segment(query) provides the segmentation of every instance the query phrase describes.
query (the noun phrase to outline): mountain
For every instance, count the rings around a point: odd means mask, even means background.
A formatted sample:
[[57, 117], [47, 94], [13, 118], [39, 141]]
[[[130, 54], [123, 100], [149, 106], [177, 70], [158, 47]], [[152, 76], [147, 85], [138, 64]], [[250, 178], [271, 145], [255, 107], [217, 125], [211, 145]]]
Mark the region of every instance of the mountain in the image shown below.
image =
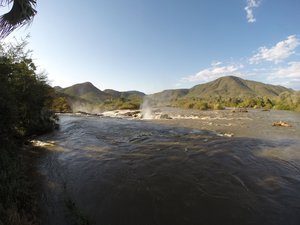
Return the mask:
[[233, 76], [229, 76], [225, 77], [222, 77], [215, 80], [207, 83], [201, 84], [195, 86], [190, 89], [181, 89], [167, 90], [150, 95], [148, 97], [155, 102], [159, 102], [159, 105], [169, 103], [173, 100], [181, 98], [199, 98], [203, 99], [208, 100], [220, 97], [225, 98], [232, 98], [263, 97], [274, 98], [279, 96], [283, 92], [291, 93], [295, 92], [291, 89], [285, 88], [286, 87], [261, 83], [261, 82], [252, 81]]
[[129, 91], [121, 92], [111, 89], [105, 89], [104, 92], [114, 97], [115, 98], [142, 98], [146, 95], [142, 92], [136, 91]]
[[72, 97], [74, 97], [82, 99], [88, 101], [92, 103], [97, 103], [102, 102], [108, 99], [112, 98], [112, 96], [102, 91], [95, 87], [92, 83], [88, 82], [83, 83], [77, 84], [76, 84], [66, 88], [59, 90], [59, 92], [63, 93]]
[[164, 105], [169, 103], [173, 100], [175, 100], [182, 97], [186, 96], [189, 93], [189, 89], [168, 89], [170, 90], [165, 90], [161, 92], [155, 93], [148, 96], [147, 97], [153, 101], [155, 102], [159, 102], [160, 105]]
[[53, 87], [55, 91], [59, 91], [63, 89], [63, 88], [59, 86], [55, 86]]
[[145, 94], [141, 92], [137, 91], [131, 91], [121, 92], [109, 89], [102, 91], [89, 82], [82, 83], [76, 84], [66, 88], [62, 88], [57, 86], [53, 89], [56, 91], [56, 95], [54, 107], [57, 112], [66, 112], [70, 111], [77, 112], [75, 111], [94, 112], [99, 112], [99, 109], [110, 109], [123, 108], [134, 109], [139, 108], [139, 106], [143, 100]]
[[213, 98], [220, 96], [224, 98], [229, 97], [263, 97], [265, 96], [271, 98], [277, 97], [280, 93], [285, 92], [293, 92], [293, 90], [281, 86], [277, 86], [254, 81], [246, 80], [238, 77], [232, 76], [228, 76], [226, 77], [222, 77], [210, 82], [203, 84], [197, 85], [190, 89], [186, 97], [199, 97], [204, 99], [208, 99]]
[[119, 99], [122, 98], [127, 99], [138, 98], [142, 98], [146, 95], [144, 93], [137, 91], [129, 91], [121, 92], [110, 89], [107, 89], [103, 91], [100, 90], [96, 87], [90, 82], [84, 82], [86, 83], [82, 83], [76, 84], [66, 88], [55, 87], [55, 90], [58, 92], [74, 98], [78, 98], [82, 100], [85, 100], [91, 103], [100, 103], [107, 100]]
[[66, 99], [73, 111], [88, 107], [92, 109], [100, 105], [107, 108], [139, 108], [139, 104], [141, 104], [145, 95], [152, 104], [159, 106], [165, 106], [177, 100], [181, 101], [197, 99], [210, 100], [214, 100], [219, 98], [226, 99], [231, 98], [235, 99], [239, 98], [243, 99], [247, 98], [266, 97], [270, 99], [280, 98], [283, 96], [294, 96], [295, 91], [281, 86], [272, 85], [254, 81], [246, 80], [233, 76], [229, 76], [225, 77], [222, 77], [208, 83], [196, 85], [190, 89], [180, 89], [166, 90], [146, 96], [144, 93], [137, 91], [130, 91], [122, 92], [111, 89], [107, 89], [103, 91], [100, 90], [91, 83], [87, 82], [73, 85], [67, 88], [55, 87], [58, 98], [60, 96], [59, 103]]

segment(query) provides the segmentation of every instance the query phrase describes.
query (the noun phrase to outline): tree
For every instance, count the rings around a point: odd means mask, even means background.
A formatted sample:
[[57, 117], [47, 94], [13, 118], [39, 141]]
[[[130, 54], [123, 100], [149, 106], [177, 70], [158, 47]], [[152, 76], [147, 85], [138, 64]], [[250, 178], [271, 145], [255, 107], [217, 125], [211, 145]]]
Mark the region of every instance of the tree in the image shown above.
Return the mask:
[[59, 96], [59, 95], [54, 93], [54, 98], [52, 106], [52, 108], [54, 112], [59, 112], [59, 113], [63, 112], [64, 113], [68, 112], [72, 112], [71, 106], [70, 106], [68, 102], [67, 97], [63, 96]]
[[13, 3], [13, 5], [10, 11], [0, 17], [0, 39], [2, 39], [8, 35], [14, 30], [19, 27], [21, 27], [31, 22], [33, 18], [36, 14], [35, 5], [36, 7], [36, 0], [0, 0], [0, 4], [1, 6], [5, 6], [5, 4], [9, 4]]
[[0, 138], [6, 138], [10, 135], [23, 137], [35, 134], [39, 134], [53, 129], [56, 125], [56, 120], [55, 116], [51, 110], [53, 89], [47, 84], [47, 80], [45, 75], [36, 73], [36, 67], [32, 60], [24, 50], [26, 46], [26, 42], [24, 42], [15, 46], [12, 45], [8, 46], [0, 45], [0, 114], [1, 118], [0, 127], [0, 135], [6, 135]]
[[13, 132], [13, 126], [16, 120], [17, 116], [17, 110], [14, 97], [12, 96], [12, 92], [9, 83], [9, 78], [8, 74], [10, 74], [11, 69], [10, 69], [7, 58], [0, 57], [0, 119], [0, 141], [8, 138], [7, 137], [7, 136], [12, 134]]

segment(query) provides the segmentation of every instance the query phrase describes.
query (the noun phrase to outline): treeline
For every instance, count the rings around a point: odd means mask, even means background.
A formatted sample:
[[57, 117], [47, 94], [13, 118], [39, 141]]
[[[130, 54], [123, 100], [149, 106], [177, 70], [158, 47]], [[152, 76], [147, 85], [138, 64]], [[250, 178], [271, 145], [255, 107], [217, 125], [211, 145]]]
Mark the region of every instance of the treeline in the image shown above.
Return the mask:
[[[300, 91], [296, 92], [285, 92], [281, 93], [278, 97], [274, 98], [264, 97], [258, 97], [230, 98], [226, 98], [218, 97], [210, 100], [199, 98], [180, 98], [167, 102], [163, 101], [163, 102], [155, 100], [148, 98], [149, 102], [152, 107], [161, 107], [165, 106], [183, 108], [187, 109], [208, 110], [221, 110], [226, 108], [224, 107], [245, 108], [253, 108], [285, 110], [300, 111]], [[107, 100], [102, 103], [96, 104], [91, 103], [87, 104], [81, 104], [81, 106], [85, 105], [85, 108], [90, 109], [106, 110], [127, 109], [133, 109], [131, 110], [139, 109], [143, 102], [143, 98], [139, 98], [127, 99], [121, 98], [119, 99]], [[69, 97], [57, 93], [53, 105], [53, 110], [56, 112], [76, 112], [76, 107], [72, 107], [72, 101]]]
[[142, 98], [135, 97], [129, 98], [119, 98], [108, 100], [103, 101], [105, 102], [99, 103], [92, 103], [87, 101], [81, 102], [78, 101], [78, 99], [72, 99], [72, 97], [61, 93], [56, 93], [53, 101], [52, 108], [54, 112], [61, 113], [65, 113], [81, 111], [89, 112], [90, 111], [98, 111], [115, 110], [119, 109], [120, 110], [126, 109], [133, 110], [139, 109], [141, 104], [142, 104]]
[[277, 99], [275, 99], [274, 109], [285, 110], [291, 110], [300, 112], [300, 91], [296, 91], [298, 92], [291, 93], [285, 92], [281, 93]]
[[125, 109], [134, 110], [139, 109], [141, 104], [142, 104], [142, 98], [134, 97], [132, 98], [121, 98], [110, 100], [103, 101], [105, 102], [99, 105], [99, 106], [101, 110], [112, 110], [121, 109], [119, 110]]
[[70, 101], [67, 96], [63, 95], [65, 94], [55, 93], [54, 96], [52, 105], [52, 109], [54, 112], [61, 113], [68, 113], [72, 112], [72, 110], [71, 106]]
[[[167, 106], [183, 108], [187, 109], [210, 110], [218, 110], [225, 109], [225, 107], [250, 108], [274, 109], [281, 110], [285, 110], [300, 111], [300, 91], [296, 92], [285, 92], [281, 93], [278, 97], [274, 98], [264, 97], [249, 97], [239, 98], [241, 97], [233, 98], [223, 98], [220, 96], [216, 98], [207, 100], [208, 99], [196, 98], [179, 98], [171, 101]], [[150, 100], [152, 106], [161, 106], [159, 102], [152, 101]]]
[[52, 100], [54, 92], [52, 88], [47, 84], [47, 80], [45, 75], [37, 73], [36, 67], [29, 55], [31, 53], [25, 50], [26, 42], [13, 45], [6, 45], [0, 42], [0, 224], [25, 224], [35, 224], [34, 215], [34, 200], [32, 196], [32, 190], [27, 173], [28, 167], [24, 159], [24, 150], [29, 149], [29, 145], [25, 146], [24, 144], [29, 137], [33, 135], [38, 135], [53, 130], [57, 125], [57, 118], [51, 110]]

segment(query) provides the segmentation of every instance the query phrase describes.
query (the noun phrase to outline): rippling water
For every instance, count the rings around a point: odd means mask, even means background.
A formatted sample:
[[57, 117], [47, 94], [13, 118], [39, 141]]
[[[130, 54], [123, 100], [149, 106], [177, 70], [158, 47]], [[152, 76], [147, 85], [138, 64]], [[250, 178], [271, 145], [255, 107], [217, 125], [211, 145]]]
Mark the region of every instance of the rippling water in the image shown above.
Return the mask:
[[50, 152], [41, 159], [39, 170], [43, 176], [42, 189], [44, 193], [42, 198], [43, 224], [73, 224], [72, 217], [66, 206], [66, 199], [72, 199], [72, 203], [76, 208], [77, 212], [92, 224], [107, 225], [159, 225], [260, 224], [300, 224], [300, 141], [292, 135], [275, 139], [236, 137], [232, 138], [220, 137], [216, 132], [185, 128], [175, 128], [168, 125], [153, 124], [149, 122], [120, 119], [91, 117], [61, 116], [61, 129], [53, 134], [45, 136], [44, 140], [55, 141], [55, 145], [47, 148]]

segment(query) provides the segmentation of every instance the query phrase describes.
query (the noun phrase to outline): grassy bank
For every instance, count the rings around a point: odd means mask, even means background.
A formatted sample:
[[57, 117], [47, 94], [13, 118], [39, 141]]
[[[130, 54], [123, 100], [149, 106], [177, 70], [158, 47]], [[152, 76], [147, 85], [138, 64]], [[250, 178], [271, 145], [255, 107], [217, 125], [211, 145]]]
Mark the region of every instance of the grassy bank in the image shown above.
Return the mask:
[[24, 146], [17, 144], [7, 142], [0, 146], [1, 155], [0, 156], [0, 225], [32, 225], [39, 224], [37, 217], [37, 194], [35, 191], [32, 174], [34, 162], [34, 158], [32, 156], [32, 151], [36, 151], [38, 150], [31, 146]]

